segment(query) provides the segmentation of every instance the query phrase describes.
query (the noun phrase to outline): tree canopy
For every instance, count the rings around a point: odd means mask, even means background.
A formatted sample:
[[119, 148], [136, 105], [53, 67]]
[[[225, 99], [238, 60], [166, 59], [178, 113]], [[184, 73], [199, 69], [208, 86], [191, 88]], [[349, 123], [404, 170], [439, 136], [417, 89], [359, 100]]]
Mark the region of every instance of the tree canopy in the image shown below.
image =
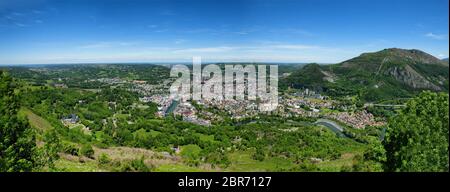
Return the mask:
[[0, 71], [0, 172], [10, 171], [12, 172], [27, 171], [31, 171], [34, 166], [33, 156], [36, 144], [35, 139], [30, 126], [26, 120], [19, 118], [18, 113], [20, 106], [18, 96], [15, 91], [16, 89], [16, 82], [4, 72]]
[[441, 171], [449, 171], [449, 98], [448, 94], [444, 93], [424, 92], [417, 97], [411, 100], [407, 103], [407, 107], [402, 110], [399, 115], [392, 118], [389, 123], [384, 144], [386, 151], [387, 162], [385, 167], [386, 171], [411, 171], [415, 172], [422, 171], [432, 172]]

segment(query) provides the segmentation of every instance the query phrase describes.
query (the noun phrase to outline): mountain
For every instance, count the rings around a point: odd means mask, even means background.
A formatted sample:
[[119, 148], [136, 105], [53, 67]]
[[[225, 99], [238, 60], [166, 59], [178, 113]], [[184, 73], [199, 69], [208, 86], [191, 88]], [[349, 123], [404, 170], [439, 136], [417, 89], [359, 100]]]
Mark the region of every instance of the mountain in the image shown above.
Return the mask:
[[449, 64], [449, 58], [445, 58], [440, 61], [442, 61], [448, 64]]
[[297, 88], [309, 88], [325, 92], [331, 95], [336, 96], [351, 94], [360, 94], [363, 99], [371, 101], [376, 100], [390, 99], [402, 97], [408, 97], [422, 90], [443, 91], [448, 91], [449, 72], [448, 63], [422, 51], [414, 49], [410, 50], [393, 48], [371, 53], [364, 53], [359, 56], [337, 64], [325, 65], [310, 64], [297, 71], [293, 72], [290, 76], [282, 80], [285, 85]]

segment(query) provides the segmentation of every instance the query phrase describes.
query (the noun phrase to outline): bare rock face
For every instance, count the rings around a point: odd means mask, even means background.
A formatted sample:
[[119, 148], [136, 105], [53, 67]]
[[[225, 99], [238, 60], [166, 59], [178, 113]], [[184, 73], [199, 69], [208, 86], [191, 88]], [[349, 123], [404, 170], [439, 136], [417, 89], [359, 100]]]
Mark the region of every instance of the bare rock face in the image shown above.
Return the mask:
[[331, 83], [334, 83], [336, 79], [335, 75], [330, 72], [322, 70], [321, 69], [321, 73], [324, 75], [323, 80], [327, 81]]
[[424, 77], [413, 69], [413, 68], [408, 65], [407, 65], [403, 67], [393, 67], [386, 70], [385, 74], [393, 76], [395, 79], [413, 88], [418, 89], [428, 89], [436, 91], [440, 91], [441, 89], [439, 86], [435, 85], [429, 81]]

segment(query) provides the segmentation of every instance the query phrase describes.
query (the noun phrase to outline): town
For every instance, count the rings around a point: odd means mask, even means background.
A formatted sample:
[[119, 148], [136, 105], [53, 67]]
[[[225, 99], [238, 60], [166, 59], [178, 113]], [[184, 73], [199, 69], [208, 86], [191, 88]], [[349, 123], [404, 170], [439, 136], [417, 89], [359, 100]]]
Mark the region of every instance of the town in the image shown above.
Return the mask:
[[[98, 81], [107, 84], [112, 87], [123, 87], [142, 96], [138, 99], [143, 103], [154, 103], [158, 106], [158, 110], [155, 115], [161, 118], [170, 115], [181, 116], [184, 121], [206, 126], [221, 122], [224, 118], [222, 113], [217, 113], [217, 111], [224, 112], [232, 119], [237, 120], [256, 117], [260, 114], [276, 114], [283, 117], [297, 117], [320, 118], [325, 118], [342, 123], [350, 127], [359, 129], [363, 129], [367, 126], [383, 126], [386, 122], [376, 118], [370, 113], [363, 109], [358, 109], [353, 105], [343, 105], [327, 96], [324, 96], [317, 92], [306, 89], [298, 91], [292, 94], [284, 94], [278, 97], [278, 106], [275, 111], [268, 112], [260, 111], [256, 100], [222, 100], [202, 99], [197, 101], [187, 100], [176, 100], [169, 94], [170, 85], [174, 82], [174, 78], [165, 80], [158, 84], [152, 84], [145, 81], [135, 80], [129, 81], [117, 78], [110, 79], [104, 78], [100, 79], [92, 79], [88, 81]], [[241, 86], [235, 86], [242, 89], [249, 85], [246, 83]], [[236, 90], [237, 92], [242, 91], [244, 94], [244, 90]]]

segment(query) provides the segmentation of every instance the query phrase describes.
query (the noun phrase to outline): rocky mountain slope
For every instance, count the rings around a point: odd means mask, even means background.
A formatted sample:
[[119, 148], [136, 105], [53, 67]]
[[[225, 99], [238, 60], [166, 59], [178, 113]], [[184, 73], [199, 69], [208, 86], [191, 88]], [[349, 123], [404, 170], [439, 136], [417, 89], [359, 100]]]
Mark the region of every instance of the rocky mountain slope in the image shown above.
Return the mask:
[[284, 82], [287, 86], [298, 88], [306, 87], [326, 92], [333, 95], [337, 95], [353, 93], [360, 93], [367, 100], [375, 100], [409, 96], [421, 90], [448, 91], [449, 73], [448, 63], [422, 51], [413, 49], [411, 50], [393, 48], [371, 53], [364, 53], [359, 56], [338, 64], [328, 65], [324, 65], [310, 64], [295, 72], [285, 79]]

